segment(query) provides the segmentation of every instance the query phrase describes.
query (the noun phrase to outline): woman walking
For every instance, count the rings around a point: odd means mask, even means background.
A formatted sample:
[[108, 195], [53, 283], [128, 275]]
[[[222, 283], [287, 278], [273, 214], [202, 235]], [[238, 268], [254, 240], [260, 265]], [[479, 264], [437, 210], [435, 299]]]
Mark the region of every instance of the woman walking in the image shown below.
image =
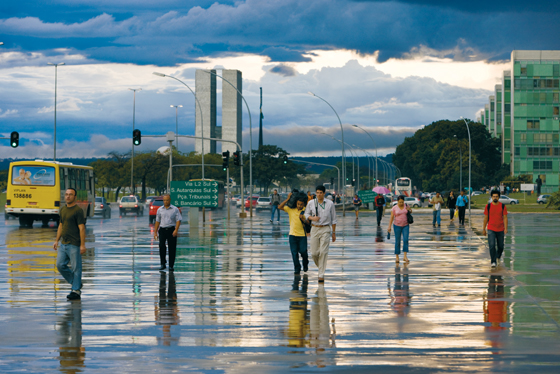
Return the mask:
[[447, 201], [447, 206], [450, 210], [450, 222], [453, 222], [454, 220], [455, 211], [456, 207], [456, 203], [457, 199], [453, 191], [450, 191]]
[[413, 211], [404, 202], [405, 197], [401, 195], [398, 197], [397, 204], [392, 208], [388, 231], [389, 234], [391, 231], [391, 225], [395, 222], [393, 226], [395, 233], [395, 247], [396, 263], [399, 263], [399, 256], [401, 252], [400, 246], [401, 238], [401, 234], [403, 237], [403, 242], [404, 262], [408, 263], [409, 261], [407, 257], [408, 250], [409, 232], [409, 226], [407, 217], [407, 213]]
[[360, 206], [362, 205], [362, 201], [357, 194], [355, 194], [353, 200], [353, 205], [355, 210], [356, 218], [357, 219], [358, 219], [359, 211]]

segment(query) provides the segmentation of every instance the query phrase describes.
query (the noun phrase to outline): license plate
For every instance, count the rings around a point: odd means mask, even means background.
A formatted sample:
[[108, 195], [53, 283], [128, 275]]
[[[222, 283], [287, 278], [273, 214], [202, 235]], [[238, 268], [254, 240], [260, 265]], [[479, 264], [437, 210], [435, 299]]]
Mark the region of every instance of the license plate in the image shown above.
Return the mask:
[[37, 202], [30, 202], [26, 203], [29, 205], [37, 205]]

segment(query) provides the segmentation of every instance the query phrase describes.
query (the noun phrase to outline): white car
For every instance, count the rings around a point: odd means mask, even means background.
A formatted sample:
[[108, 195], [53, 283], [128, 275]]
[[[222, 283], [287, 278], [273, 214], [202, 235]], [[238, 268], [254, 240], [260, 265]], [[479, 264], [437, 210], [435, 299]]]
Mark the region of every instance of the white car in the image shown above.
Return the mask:
[[474, 191], [471, 196], [476, 196], [484, 194], [480, 191]]
[[257, 201], [257, 205], [255, 208], [256, 210], [267, 209], [271, 209], [271, 198], [269, 197], [259, 197]]
[[[405, 197], [405, 204], [414, 208], [418, 208], [422, 205], [420, 199], [413, 197]], [[393, 201], [391, 206], [395, 206], [398, 202], [399, 201]]]
[[[515, 204], [519, 204], [519, 200], [511, 198], [505, 195], [501, 195], [498, 201], [504, 204], [509, 204], [513, 205]], [[492, 202], [492, 198], [491, 197], [488, 201], [488, 203], [490, 203]]]

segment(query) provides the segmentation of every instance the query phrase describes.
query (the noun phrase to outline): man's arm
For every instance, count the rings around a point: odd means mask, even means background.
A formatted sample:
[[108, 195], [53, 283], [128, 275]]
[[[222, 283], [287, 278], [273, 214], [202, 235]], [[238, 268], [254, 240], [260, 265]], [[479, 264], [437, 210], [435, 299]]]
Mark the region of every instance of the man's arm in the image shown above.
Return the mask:
[[336, 233], [335, 235], [336, 229], [336, 223], [334, 224], [332, 224], [332, 242], [335, 242], [336, 240]]
[[485, 214], [484, 216], [483, 225], [483, 235], [486, 235], [486, 229], [488, 222], [488, 215]]
[[58, 246], [58, 242], [60, 241], [62, 230], [62, 223], [59, 222], [58, 228], [57, 231], [56, 239], [53, 245], [53, 249], [56, 250], [57, 250]]
[[178, 235], [178, 231], [181, 224], [181, 223], [180, 219], [179, 221], [176, 221], [176, 226], [174, 231], [172, 235], [174, 236], [172, 237], [177, 237]]
[[85, 247], [86, 239], [86, 233], [85, 224], [79, 224], [78, 227], [79, 227], [80, 235], [80, 254], [84, 254], [86, 251], [86, 245]]
[[508, 232], [508, 219], [507, 214], [505, 214], [503, 219], [504, 221], [504, 234], [507, 234]]

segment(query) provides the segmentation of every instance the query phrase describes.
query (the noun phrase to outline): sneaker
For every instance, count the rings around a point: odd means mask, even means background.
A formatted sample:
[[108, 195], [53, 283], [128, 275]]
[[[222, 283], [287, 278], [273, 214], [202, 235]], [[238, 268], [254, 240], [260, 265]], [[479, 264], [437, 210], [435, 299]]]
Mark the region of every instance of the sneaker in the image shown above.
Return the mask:
[[438, 223], [438, 227], [441, 227], [440, 223], [439, 225]]
[[274, 220], [270, 219], [270, 222], [273, 223], [273, 221]]
[[496, 262], [492, 262], [491, 265], [491, 267], [495, 268], [497, 266]]
[[280, 222], [281, 221], [277, 221], [275, 222], [279, 224]]
[[304, 272], [307, 272], [308, 271], [308, 267], [306, 266], [304, 266], [303, 269]]
[[173, 272], [174, 271], [174, 267], [170, 267], [169, 270], [169, 271]]
[[67, 294], [67, 299], [70, 300], [77, 300], [81, 299], [81, 297], [78, 290], [78, 292], [77, 292], [73, 290], [68, 296]]

